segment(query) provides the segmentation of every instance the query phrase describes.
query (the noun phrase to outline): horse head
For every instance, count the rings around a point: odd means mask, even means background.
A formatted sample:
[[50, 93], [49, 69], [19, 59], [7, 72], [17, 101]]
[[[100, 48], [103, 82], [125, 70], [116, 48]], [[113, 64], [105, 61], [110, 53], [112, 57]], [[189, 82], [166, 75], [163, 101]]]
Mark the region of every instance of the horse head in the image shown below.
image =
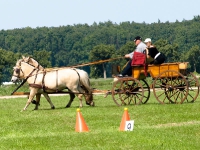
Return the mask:
[[16, 82], [18, 79], [23, 78], [23, 74], [24, 75], [22, 70], [21, 67], [21, 63], [23, 60], [24, 59], [19, 59], [16, 63], [16, 64], [13, 68], [13, 74], [11, 80], [12, 82]]
[[13, 74], [11, 80], [13, 82], [15, 82], [19, 79], [25, 79], [27, 77], [31, 76], [31, 75], [36, 69], [35, 67], [25, 62], [24, 59], [19, 59], [16, 63], [16, 64], [13, 68]]

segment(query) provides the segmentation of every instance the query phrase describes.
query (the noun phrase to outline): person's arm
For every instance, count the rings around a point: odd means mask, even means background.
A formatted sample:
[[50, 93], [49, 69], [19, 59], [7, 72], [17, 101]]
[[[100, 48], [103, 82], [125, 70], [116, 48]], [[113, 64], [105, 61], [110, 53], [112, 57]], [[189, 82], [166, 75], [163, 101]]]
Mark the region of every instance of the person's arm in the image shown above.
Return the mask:
[[144, 49], [147, 51], [145, 51], [146, 53], [146, 57], [149, 58], [150, 58], [149, 52], [148, 48]]
[[133, 55], [133, 51], [132, 53], [126, 54], [125, 57], [126, 58], [132, 59]]

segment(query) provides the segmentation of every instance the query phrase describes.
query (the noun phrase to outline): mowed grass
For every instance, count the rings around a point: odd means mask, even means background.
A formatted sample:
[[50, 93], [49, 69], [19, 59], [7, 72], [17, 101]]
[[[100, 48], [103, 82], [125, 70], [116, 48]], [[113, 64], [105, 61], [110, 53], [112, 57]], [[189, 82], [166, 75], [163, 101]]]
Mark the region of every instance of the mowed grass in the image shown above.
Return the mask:
[[[95, 149], [116, 150], [120, 149], [157, 150], [196, 150], [200, 149], [200, 95], [194, 103], [172, 104], [167, 104], [163, 105], [159, 104], [152, 93], [151, 94], [150, 100], [145, 104], [134, 106], [136, 105], [131, 105], [119, 107], [113, 102], [111, 95], [104, 99], [103, 95], [94, 95], [95, 107], [86, 106], [85, 101], [83, 108], [81, 108], [82, 115], [90, 131], [81, 133], [75, 131], [76, 115], [79, 102], [78, 98], [75, 99], [70, 108], [65, 108], [70, 96], [51, 96], [51, 98], [56, 108], [57, 109], [51, 110], [46, 100], [42, 96], [39, 110], [33, 111], [34, 106], [32, 103], [25, 112], [20, 112], [25, 105], [27, 99], [25, 98], [0, 99], [0, 116], [1, 120], [0, 129], [0, 150], [36, 149], [49, 150], [65, 149], [82, 150]], [[128, 112], [130, 117], [135, 123], [133, 131], [119, 131], [120, 124], [125, 107], [128, 108]], [[107, 87], [111, 86], [109, 80], [109, 84]], [[105, 86], [99, 84], [97, 86]]]

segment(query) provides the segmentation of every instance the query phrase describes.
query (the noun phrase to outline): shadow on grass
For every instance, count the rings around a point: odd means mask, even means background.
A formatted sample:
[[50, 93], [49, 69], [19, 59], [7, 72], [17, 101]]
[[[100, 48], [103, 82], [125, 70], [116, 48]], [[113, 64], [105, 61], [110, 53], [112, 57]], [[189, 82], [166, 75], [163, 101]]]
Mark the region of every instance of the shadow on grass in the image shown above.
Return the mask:
[[[185, 100], [185, 102], [181, 104], [177, 104], [169, 103], [161, 104], [158, 102], [148, 102], [145, 104], [134, 105], [134, 104], [127, 105], [117, 106], [116, 104], [106, 105], [99, 105], [91, 106], [85, 105], [81, 108], [83, 109], [84, 107], [84, 109], [87, 108], [91, 109], [100, 108], [116, 108], [131, 107], [136, 107], [151, 106], [157, 106], [161, 105], [159, 106], [172, 105], [192, 105], [196, 103], [198, 103], [196, 104], [200, 103], [197, 99], [196, 101], [192, 102], [186, 102]], [[56, 110], [69, 109], [79, 108], [79, 106], [77, 106], [73, 105], [69, 107], [62, 106], [56, 107], [55, 105], [55, 108]], [[44, 110], [53, 110], [55, 109], [47, 108], [40, 108], [37, 110], [35, 111]]]

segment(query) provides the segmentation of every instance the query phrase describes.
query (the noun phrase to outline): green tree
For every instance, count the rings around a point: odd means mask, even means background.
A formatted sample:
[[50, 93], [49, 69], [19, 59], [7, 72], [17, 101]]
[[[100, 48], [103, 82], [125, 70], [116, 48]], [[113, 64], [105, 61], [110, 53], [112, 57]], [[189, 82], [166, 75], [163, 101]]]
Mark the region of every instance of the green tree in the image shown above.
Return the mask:
[[[91, 62], [96, 61], [110, 59], [114, 52], [115, 52], [115, 48], [114, 45], [108, 45], [100, 44], [102, 45], [98, 45], [93, 48], [90, 52], [89, 58]], [[106, 64], [108, 63], [101, 63], [103, 64], [99, 64], [97, 65], [91, 66], [91, 74], [90, 72], [91, 77], [96, 77], [94, 78], [102, 77], [102, 74], [105, 79], [106, 77]]]
[[41, 64], [44, 68], [49, 67], [51, 67], [51, 61], [50, 60], [51, 52], [45, 51], [47, 50], [42, 50], [38, 51], [34, 50], [33, 52], [33, 56], [35, 60], [37, 60], [39, 64]]
[[176, 44], [168, 44], [170, 43], [166, 40], [161, 39], [159, 40], [154, 43], [157, 48], [160, 52], [164, 53], [165, 57], [166, 55], [167, 61], [168, 62], [179, 62], [181, 59], [180, 52], [178, 50], [178, 45]]
[[15, 65], [18, 55], [19, 56], [18, 52], [17, 54], [12, 53], [14, 52], [3, 50], [4, 49], [0, 49], [0, 82], [6, 81], [10, 81], [13, 70], [13, 68]]
[[[195, 45], [200, 46], [200, 17], [199, 15], [190, 20], [184, 20], [181, 22], [177, 21], [174, 23], [170, 23], [168, 20], [164, 23], [159, 20], [157, 23], [147, 24], [145, 22], [141, 23], [129, 22], [122, 22], [119, 24], [113, 23], [112, 21], [102, 22], [97, 23], [95, 22], [90, 26], [87, 24], [83, 24], [71, 25], [56, 27], [42, 27], [32, 28], [28, 27], [19, 29], [7, 30], [0, 30], [0, 48], [1, 48], [7, 51], [11, 51], [16, 54], [16, 53], [20, 53], [24, 55], [34, 55], [33, 50], [39, 51], [44, 50], [51, 52], [50, 60], [52, 67], [56, 66], [59, 67], [59, 65], [72, 65], [79, 64], [84, 62], [88, 62], [88, 56], [91, 50], [94, 47], [101, 44], [110, 45], [114, 45], [116, 50], [116, 54], [133, 38], [138, 35], [144, 38], [144, 39], [148, 37], [155, 41], [162, 40], [155, 44], [161, 52], [165, 53], [168, 59], [168, 62], [172, 62], [186, 60], [185, 56], [184, 54]], [[200, 68], [199, 64], [197, 62], [196, 66], [197, 70]], [[121, 54], [123, 54], [123, 50]]]
[[[113, 54], [112, 58], [113, 56], [113, 58], [122, 57], [126, 54], [128, 54], [134, 51], [136, 47], [136, 46], [133, 41], [129, 41], [124, 45], [118, 50], [117, 50], [115, 54]], [[115, 64], [119, 66], [123, 69], [124, 65], [128, 62], [126, 61], [129, 61], [129, 59], [121, 59], [117, 60], [113, 62], [110, 63]]]
[[190, 63], [191, 69], [192, 70], [195, 72], [200, 72], [200, 68], [196, 66], [200, 66], [200, 47], [197, 45], [193, 46], [186, 54], [186, 60]]

